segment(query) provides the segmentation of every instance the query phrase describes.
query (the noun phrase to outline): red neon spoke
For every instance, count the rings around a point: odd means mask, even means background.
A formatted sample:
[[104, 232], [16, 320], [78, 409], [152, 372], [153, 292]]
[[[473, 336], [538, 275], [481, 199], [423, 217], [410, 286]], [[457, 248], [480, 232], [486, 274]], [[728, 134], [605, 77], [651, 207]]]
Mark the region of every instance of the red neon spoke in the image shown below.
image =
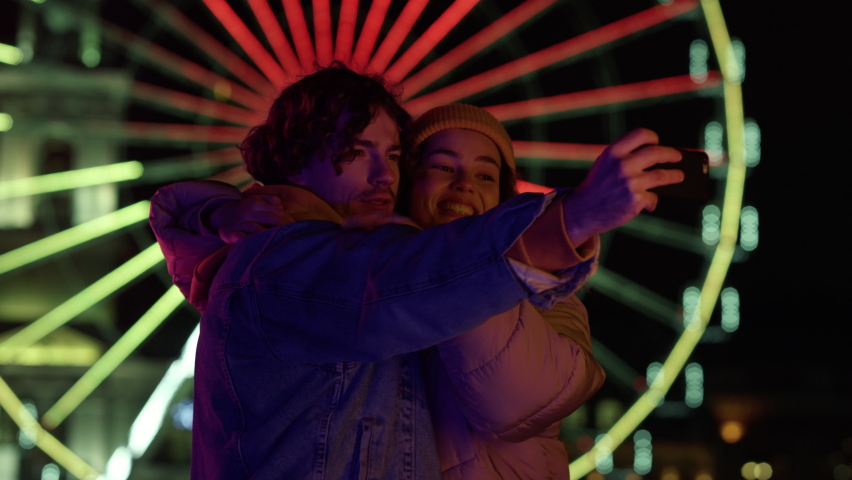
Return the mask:
[[309, 72], [313, 70], [313, 65], [315, 61], [315, 55], [310, 35], [302, 8], [299, 0], [283, 0], [283, 5], [294, 43], [303, 71]]
[[262, 29], [266, 38], [270, 44], [278, 60], [289, 75], [293, 76], [302, 72], [301, 66], [286, 37], [268, 3], [267, 0], [249, 0], [249, 4], [255, 17]]
[[553, 188], [540, 185], [528, 182], [522, 180], [518, 180], [516, 185], [519, 193], [549, 193], [554, 190]]
[[[504, 15], [479, 32], [428, 65], [402, 83], [404, 90], [403, 99], [409, 98], [471, 57], [510, 32], [549, 6], [557, 0], [528, 0]], [[401, 79], [411, 70], [422, 57], [416, 61], [410, 60], [411, 66], [403, 65], [403, 56], [398, 61], [400, 73], [390, 72], [398, 67], [395, 63], [388, 71], [388, 75], [392, 78]], [[409, 51], [416, 49], [414, 44]], [[411, 53], [412, 57], [418, 53]]]
[[288, 79], [287, 75], [281, 67], [262, 45], [226, 2], [226, 0], [203, 0], [207, 7], [267, 77], [277, 86], [282, 86]]
[[331, 16], [329, 0], [313, 0], [314, 26], [314, 33], [316, 45], [316, 51], [317, 61], [320, 66], [326, 66], [331, 63], [333, 56]]
[[596, 107], [696, 91], [704, 89], [719, 87], [722, 81], [721, 74], [717, 71], [710, 71], [706, 80], [702, 83], [695, 83], [689, 75], [676, 76], [579, 92], [575, 92], [553, 96], [487, 107], [484, 108], [501, 121], [544, 115], [592, 107]]
[[141, 82], [135, 82], [131, 88], [131, 95], [136, 99], [151, 102], [196, 115], [202, 115], [240, 125], [250, 126], [263, 122], [264, 116], [257, 112], [240, 107], [209, 99], [200, 97], [177, 91], [168, 89]]
[[374, 72], [383, 72], [386, 68], [424, 9], [429, 0], [409, 0], [400, 15], [396, 20], [388, 33], [385, 37], [375, 54], [371, 59], [366, 70]]
[[212, 176], [208, 177], [208, 180], [212, 180], [224, 182], [234, 186], [252, 178], [250, 176], [246, 171], [243, 165], [239, 165]]
[[242, 152], [237, 148], [233, 146], [231, 146], [224, 148], [191, 154], [194, 161], [202, 161], [209, 166], [217, 166], [236, 165], [240, 168], [244, 167]]
[[[213, 150], [196, 152], [184, 155], [156, 159], [145, 162], [144, 180], [150, 183], [155, 183], [165, 181], [175, 181], [181, 178], [196, 178], [203, 177], [221, 168], [231, 167], [227, 171], [239, 169], [245, 172], [241, 151], [233, 145], [227, 147]], [[215, 179], [208, 176], [207, 179]]]
[[419, 63], [428, 52], [432, 50], [461, 19], [477, 4], [480, 0], [456, 0], [411, 46], [385, 73], [385, 77], [391, 82], [398, 82]]
[[133, 140], [144, 141], [193, 143], [232, 144], [241, 142], [249, 130], [244, 127], [193, 125], [195, 124], [174, 124], [150, 122], [121, 122], [91, 121], [81, 125], [83, 131], [86, 136], [98, 138], [112, 138], [132, 142]]
[[386, 15], [390, 0], [373, 0], [369, 11], [363, 26], [352, 57], [351, 63], [355, 69], [363, 69], [367, 65], [369, 58], [372, 53], [378, 35]]
[[352, 49], [356, 24], [358, 7], [358, 0], [343, 0], [341, 6], [338, 25], [337, 35], [335, 45], [334, 58], [341, 61], [345, 64], [349, 64], [352, 54]]
[[697, 0], [674, 0], [671, 4], [659, 5], [544, 49], [423, 96], [408, 102], [407, 107], [412, 114], [416, 115], [436, 106], [448, 104], [529, 73], [533, 72], [552, 64], [583, 53], [591, 49], [625, 37], [697, 8], [698, 4]]
[[553, 159], [560, 160], [592, 161], [596, 160], [608, 145], [568, 143], [525, 141], [513, 141], [512, 144], [515, 156], [519, 158]]
[[260, 74], [251, 66], [196, 24], [181, 12], [166, 2], [159, 0], [143, 0], [147, 7], [173, 28], [173, 31], [183, 35], [197, 46], [211, 58], [253, 89], [265, 96], [275, 96], [276, 89], [267, 78]]
[[223, 88], [229, 92], [230, 99], [240, 104], [259, 112], [266, 112], [269, 106], [269, 101], [252, 91], [217, 74], [183, 58], [136, 35], [117, 26], [102, 22], [101, 27], [105, 39], [126, 49], [134, 55], [138, 60], [177, 74], [184, 78], [203, 86], [213, 91]]

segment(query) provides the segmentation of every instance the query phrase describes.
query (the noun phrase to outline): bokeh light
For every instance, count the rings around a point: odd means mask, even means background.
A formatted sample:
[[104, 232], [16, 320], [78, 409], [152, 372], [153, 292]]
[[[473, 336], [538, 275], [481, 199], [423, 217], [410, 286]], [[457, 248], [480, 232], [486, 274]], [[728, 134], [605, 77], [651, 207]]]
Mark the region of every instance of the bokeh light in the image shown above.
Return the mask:
[[[694, 330], [701, 326], [700, 311], [700, 295], [701, 291], [696, 287], [689, 287], [684, 290], [683, 297], [683, 323], [684, 329], [690, 330]], [[649, 381], [651, 380], [649, 375]]]
[[99, 30], [95, 22], [92, 18], [87, 17], [81, 20], [81, 28], [79, 40], [80, 45], [79, 50], [79, 57], [84, 66], [89, 68], [93, 68], [99, 65], [101, 61], [100, 36]]
[[754, 167], [760, 162], [761, 154], [761, 132], [759, 127], [754, 120], [748, 119], [745, 123], [744, 128], [745, 150], [745, 162], [747, 167]]
[[747, 480], [755, 479], [754, 472], [756, 466], [756, 462], [746, 462], [741, 469], [741, 475]]
[[836, 466], [833, 470], [833, 480], [850, 480], [852, 477], [852, 468], [843, 464], [841, 464]]
[[713, 480], [713, 476], [708, 472], [704, 471], [699, 471], [695, 477], [695, 480]]
[[647, 430], [641, 429], [634, 434], [634, 457], [633, 468], [636, 473], [641, 475], [645, 475], [649, 473], [652, 467], [653, 459], [651, 438], [651, 434]]
[[744, 249], [742, 250], [750, 251], [754, 250], [758, 244], [759, 236], [758, 228], [759, 224], [758, 212], [756, 208], [752, 206], [746, 206], [742, 208], [741, 215], [740, 246]]
[[646, 372], [646, 380], [648, 387], [653, 387], [658, 385], [663, 382], [664, 374], [663, 365], [659, 362], [653, 362], [648, 365]]
[[614, 467], [612, 452], [613, 445], [612, 438], [607, 434], [601, 434], [596, 437], [595, 446], [595, 469], [600, 473], [606, 475], [613, 471], [613, 465]]
[[733, 420], [731, 421], [725, 421], [720, 428], [720, 437], [726, 442], [732, 444], [737, 442], [744, 436], [744, 427], [742, 423], [738, 421]]
[[773, 473], [773, 469], [769, 464], [764, 462], [760, 463], [752, 462], [748, 462], [741, 468], [741, 475], [747, 480], [767, 480], [771, 478]]
[[724, 131], [722, 125], [718, 122], [713, 121], [708, 123], [705, 128], [704, 143], [704, 149], [709, 158], [709, 162], [711, 166], [720, 166], [724, 158], [723, 140], [724, 136]]
[[11, 129], [13, 125], [13, 119], [11, 115], [7, 113], [0, 112], [0, 132], [4, 132]]
[[716, 205], [708, 205], [703, 209], [702, 222], [702, 239], [706, 245], [714, 245], [719, 242], [720, 234], [721, 211]]
[[192, 430], [193, 420], [193, 401], [190, 399], [184, 399], [173, 406], [171, 412], [174, 427], [180, 430]]
[[12, 65], [17, 65], [21, 63], [24, 57], [23, 53], [20, 48], [10, 45], [0, 43], [0, 63], [4, 63]]
[[43, 468], [41, 474], [41, 480], [60, 480], [60, 470], [57, 465], [52, 463], [47, 463]]
[[99, 49], [89, 47], [91, 48], [86, 48], [81, 51], [80, 56], [82, 62], [85, 66], [89, 68], [93, 68], [100, 64], [101, 54]]
[[[32, 449], [35, 446], [37, 437], [37, 425], [34, 419], [39, 417], [36, 406], [31, 402], [24, 402], [22, 409], [21, 416], [24, 422], [19, 431], [18, 442], [21, 447], [26, 450]], [[27, 411], [29, 415], [26, 415]]]
[[768, 463], [762, 462], [764, 463], [758, 463], [756, 467], [754, 467], [754, 474], [757, 480], [769, 480], [772, 476], [772, 467]]
[[744, 81], [746, 72], [746, 64], [745, 66], [746, 54], [745, 47], [742, 41], [738, 39], [732, 39], [731, 44], [731, 51], [733, 54], [734, 60], [736, 63], [739, 74], [739, 82], [741, 83]]
[[709, 49], [707, 44], [704, 40], [698, 39], [691, 43], [689, 51], [689, 70], [692, 80], [696, 83], [703, 83], [708, 78], [708, 67]]
[[676, 467], [672, 466], [668, 466], [663, 468], [660, 475], [660, 480], [680, 480], [680, 472]]
[[740, 322], [740, 315], [739, 311], [740, 301], [738, 292], [734, 287], [729, 287], [724, 289], [721, 295], [722, 316], [721, 325], [722, 329], [729, 333], [736, 331], [738, 329]]
[[702, 367], [697, 363], [689, 363], [685, 369], [686, 384], [685, 401], [686, 405], [692, 408], [696, 408], [703, 403], [704, 395], [704, 375]]

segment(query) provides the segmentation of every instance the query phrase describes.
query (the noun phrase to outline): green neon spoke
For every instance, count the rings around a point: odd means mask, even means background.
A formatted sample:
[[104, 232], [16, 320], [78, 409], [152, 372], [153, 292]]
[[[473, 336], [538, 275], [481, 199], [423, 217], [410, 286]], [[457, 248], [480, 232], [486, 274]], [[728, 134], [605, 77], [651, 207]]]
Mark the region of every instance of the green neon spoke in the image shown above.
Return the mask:
[[696, 228], [683, 225], [679, 223], [647, 215], [640, 215], [633, 220], [619, 228], [618, 232], [626, 233], [632, 236], [694, 253], [703, 254], [707, 252], [706, 246], [699, 240], [700, 232]]
[[594, 338], [592, 338], [592, 348], [595, 358], [604, 369], [608, 379], [614, 380], [623, 387], [632, 392], [633, 392], [633, 382], [640, 374], [611, 350]]
[[89, 186], [113, 183], [137, 179], [142, 176], [144, 168], [139, 161], [129, 161], [120, 163], [74, 170], [0, 182], [0, 199], [4, 199], [79, 188]]
[[9, 363], [16, 355], [42, 338], [93, 306], [146, 272], [152, 268], [164, 259], [159, 245], [155, 243], [114, 270], [35, 321], [0, 343], [0, 364]]
[[43, 415], [43, 424], [48, 428], [52, 429], [57, 426], [69, 415], [146, 339], [180, 306], [184, 299], [177, 286], [172, 286], [90, 369]]
[[150, 206], [149, 201], [141, 201], [132, 205], [90, 221], [49, 236], [0, 255], [0, 275], [34, 262], [67, 250], [98, 237], [118, 230], [147, 219], [149, 214]]
[[588, 285], [592, 288], [597, 290], [605, 295], [646, 315], [650, 318], [680, 331], [680, 326], [676, 320], [676, 313], [680, 306], [655, 292], [609, 270], [601, 266], [595, 275], [589, 278]]

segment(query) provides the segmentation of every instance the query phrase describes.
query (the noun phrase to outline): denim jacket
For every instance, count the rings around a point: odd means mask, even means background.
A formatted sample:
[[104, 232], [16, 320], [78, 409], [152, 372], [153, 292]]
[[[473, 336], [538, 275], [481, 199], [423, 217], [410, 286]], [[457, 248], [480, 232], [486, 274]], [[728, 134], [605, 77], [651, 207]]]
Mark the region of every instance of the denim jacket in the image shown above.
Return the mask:
[[540, 195], [523, 195], [481, 215], [423, 231], [404, 225], [390, 225], [371, 231], [344, 230], [335, 222], [313, 220], [296, 222], [246, 237], [230, 249], [209, 290], [209, 303], [203, 316], [196, 363], [192, 474], [193, 479], [436, 479], [440, 476], [433, 430], [417, 352], [471, 329], [530, 297], [545, 306], [571, 293], [589, 272], [591, 262], [584, 262], [558, 274], [546, 291], [518, 278], [518, 268], [504, 254], [542, 211], [550, 199]]

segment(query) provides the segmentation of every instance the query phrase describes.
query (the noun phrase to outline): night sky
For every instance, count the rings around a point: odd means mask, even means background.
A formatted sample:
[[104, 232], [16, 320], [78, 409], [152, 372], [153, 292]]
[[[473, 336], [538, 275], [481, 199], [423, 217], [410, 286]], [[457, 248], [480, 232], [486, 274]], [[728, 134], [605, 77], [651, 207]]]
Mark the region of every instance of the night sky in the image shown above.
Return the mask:
[[760, 244], [746, 263], [732, 266], [729, 280], [737, 283], [741, 293], [741, 327], [725, 347], [715, 349], [714, 367], [725, 375], [708, 375], [708, 392], [758, 395], [768, 403], [771, 412], [755, 431], [760, 437], [766, 458], [799, 458], [798, 478], [830, 478], [832, 465], [852, 462], [852, 450], [841, 453], [841, 440], [852, 437], [852, 359], [849, 349], [852, 332], [848, 308], [850, 255], [848, 247], [849, 167], [848, 144], [848, 80], [842, 36], [848, 28], [831, 9], [818, 9], [816, 4], [799, 3], [795, 8], [764, 3], [721, 1], [730, 32], [746, 44], [747, 70], [743, 91], [746, 116], [754, 118], [762, 129], [762, 158], [746, 185], [745, 198], [760, 211]]
[[842, 27], [829, 11], [805, 7], [776, 9], [753, 2], [722, 2], [729, 30], [743, 40], [747, 54], [747, 73], [743, 88], [746, 115], [755, 118], [762, 130], [762, 160], [749, 179], [745, 195], [760, 212], [760, 245], [750, 260], [731, 272], [748, 295], [743, 300], [741, 333], [732, 343], [732, 356], [777, 373], [767, 383], [754, 371], [753, 381], [766, 388], [777, 388], [779, 379], [786, 378], [785, 388], [811, 390], [806, 375], [785, 375], [792, 371], [831, 372], [837, 390], [852, 394], [852, 361], [849, 352], [851, 316], [845, 306], [851, 281], [844, 271], [849, 268], [848, 229], [849, 158], [841, 152], [848, 150], [848, 86], [841, 46]]

